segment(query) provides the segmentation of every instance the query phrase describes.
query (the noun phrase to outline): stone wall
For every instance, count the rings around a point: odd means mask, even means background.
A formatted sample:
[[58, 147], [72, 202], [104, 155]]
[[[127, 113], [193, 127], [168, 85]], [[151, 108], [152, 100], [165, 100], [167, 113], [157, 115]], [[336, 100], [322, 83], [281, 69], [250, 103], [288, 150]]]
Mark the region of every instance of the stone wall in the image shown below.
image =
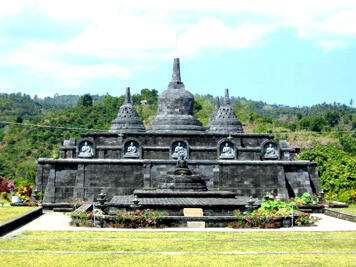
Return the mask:
[[[38, 171], [35, 183], [39, 190], [44, 189], [45, 195], [44, 203], [59, 203], [69, 201], [75, 198], [92, 201], [102, 190], [108, 194], [109, 199], [115, 195], [130, 195], [135, 189], [156, 188], [160, 177], [175, 169], [176, 160], [134, 160], [82, 159], [39, 159], [38, 164]], [[309, 169], [316, 169], [316, 165], [308, 161], [224, 161], [218, 160], [212, 161], [202, 160], [189, 161], [188, 167], [195, 173], [199, 173], [206, 182], [209, 190], [223, 190], [236, 192], [238, 196], [252, 196], [260, 198], [268, 191], [279, 195], [283, 198], [298, 195], [304, 192], [317, 193], [320, 188], [319, 182], [314, 185], [316, 180], [313, 174], [309, 174]]]

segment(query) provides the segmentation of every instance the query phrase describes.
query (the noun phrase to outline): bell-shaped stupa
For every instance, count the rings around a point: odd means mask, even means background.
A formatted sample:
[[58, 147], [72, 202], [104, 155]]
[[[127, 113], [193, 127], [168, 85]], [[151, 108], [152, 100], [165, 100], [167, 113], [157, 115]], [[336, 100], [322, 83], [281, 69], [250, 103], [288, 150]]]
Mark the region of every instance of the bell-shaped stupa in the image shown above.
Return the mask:
[[243, 129], [241, 123], [236, 116], [233, 108], [230, 104], [229, 94], [229, 90], [225, 88], [225, 92], [224, 103], [217, 107], [210, 118], [209, 124], [209, 132], [220, 133], [224, 133], [228, 134], [233, 133], [243, 133]]
[[211, 115], [209, 119], [209, 120], [208, 124], [206, 128], [209, 129], [211, 125], [211, 123], [215, 118], [218, 110], [220, 106], [220, 101], [219, 97], [216, 97], [215, 104], [215, 109]]
[[144, 126], [138, 115], [133, 103], [130, 92], [130, 88], [128, 86], [126, 89], [125, 99], [124, 102], [120, 108], [117, 116], [112, 122], [112, 124], [110, 128], [110, 131], [114, 132], [118, 132], [122, 133], [127, 132], [144, 132], [145, 130]]
[[185, 86], [181, 80], [179, 58], [174, 58], [172, 80], [169, 84], [167, 89], [161, 93], [158, 99], [158, 109], [156, 118], [150, 124], [147, 130], [151, 132], [189, 132], [204, 131], [201, 122], [196, 119], [194, 115], [194, 97], [189, 91], [185, 90]]

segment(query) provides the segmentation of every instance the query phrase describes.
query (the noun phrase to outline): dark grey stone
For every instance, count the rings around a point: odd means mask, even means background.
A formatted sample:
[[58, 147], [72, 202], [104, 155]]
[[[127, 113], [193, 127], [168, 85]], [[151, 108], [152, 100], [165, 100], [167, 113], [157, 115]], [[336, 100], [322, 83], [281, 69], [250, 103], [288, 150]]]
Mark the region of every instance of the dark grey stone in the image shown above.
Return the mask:
[[173, 132], [196, 131], [205, 131], [201, 123], [194, 117], [194, 96], [190, 92], [186, 91], [183, 82], [181, 82], [180, 71], [180, 67], [179, 58], [174, 59], [172, 81], [168, 84], [168, 89], [162, 92], [158, 99], [158, 112], [156, 118], [150, 124], [147, 131], [156, 132]]
[[130, 132], [143, 132], [146, 130], [145, 129], [142, 122], [139, 118], [136, 110], [133, 104], [132, 97], [131, 99], [130, 89], [128, 86], [126, 89], [125, 100], [122, 106], [120, 107], [119, 112], [117, 116], [112, 122], [112, 124], [109, 131], [121, 133]]
[[225, 94], [224, 103], [218, 107], [218, 109], [214, 111], [214, 112], [210, 119], [208, 127], [209, 132], [214, 132], [230, 134], [231, 133], [242, 133], [243, 131], [242, 125], [241, 123], [236, 116], [233, 108], [230, 104], [229, 93], [228, 89], [225, 89]]

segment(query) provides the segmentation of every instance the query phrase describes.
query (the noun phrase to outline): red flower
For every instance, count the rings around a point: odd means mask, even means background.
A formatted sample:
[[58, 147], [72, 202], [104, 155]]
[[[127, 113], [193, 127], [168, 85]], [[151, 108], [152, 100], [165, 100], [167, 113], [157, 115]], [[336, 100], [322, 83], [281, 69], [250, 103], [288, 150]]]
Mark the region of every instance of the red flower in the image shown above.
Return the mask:
[[251, 219], [246, 219], [247, 222], [251, 222]]
[[278, 218], [277, 217], [273, 217], [273, 220], [277, 220]]

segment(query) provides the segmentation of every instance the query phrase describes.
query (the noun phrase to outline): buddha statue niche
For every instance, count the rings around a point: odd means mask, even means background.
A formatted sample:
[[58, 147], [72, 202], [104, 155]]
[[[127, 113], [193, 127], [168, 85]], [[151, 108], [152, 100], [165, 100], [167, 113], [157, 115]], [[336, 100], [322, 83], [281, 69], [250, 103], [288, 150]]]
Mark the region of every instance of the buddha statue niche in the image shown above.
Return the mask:
[[269, 143], [265, 150], [264, 157], [266, 159], [278, 159], [278, 152], [276, 147], [271, 143]]
[[86, 140], [82, 146], [81, 145], [80, 151], [78, 156], [81, 157], [92, 157], [94, 155], [92, 145], [89, 145], [87, 141]]
[[226, 142], [221, 151], [221, 153], [219, 157], [221, 159], [234, 159], [235, 157], [234, 153], [234, 149], [230, 145], [229, 147], [229, 143]]
[[130, 142], [129, 146], [127, 146], [127, 148], [125, 152], [124, 157], [133, 157], [135, 158], [139, 156], [138, 149], [138, 145], [134, 145], [136, 144], [134, 142]]
[[173, 159], [177, 159], [181, 158], [186, 159], [187, 157], [187, 149], [181, 145], [181, 142], [178, 142], [177, 146], [174, 149], [174, 153], [173, 151], [172, 157]]

